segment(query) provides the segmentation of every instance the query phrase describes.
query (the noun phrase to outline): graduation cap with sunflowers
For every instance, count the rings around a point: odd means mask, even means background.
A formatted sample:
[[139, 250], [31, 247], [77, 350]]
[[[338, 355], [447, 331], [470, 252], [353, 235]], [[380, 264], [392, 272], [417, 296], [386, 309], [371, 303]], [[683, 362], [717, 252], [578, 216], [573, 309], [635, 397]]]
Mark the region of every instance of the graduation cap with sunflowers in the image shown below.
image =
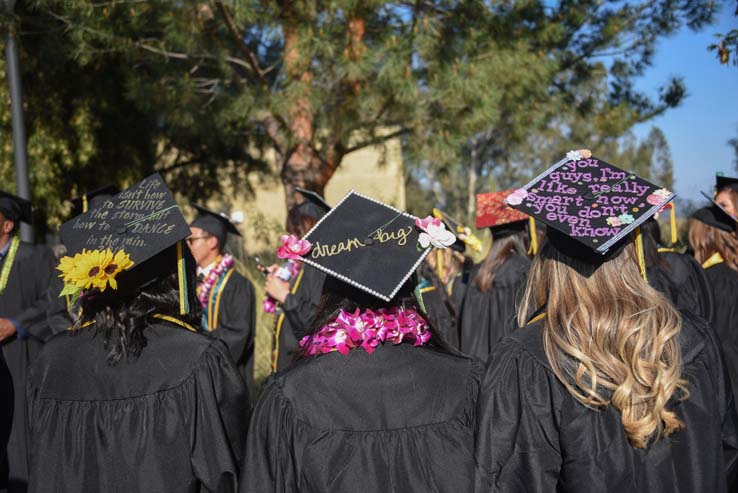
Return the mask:
[[68, 255], [60, 260], [58, 268], [64, 287], [59, 296], [71, 295], [75, 297], [81, 294], [89, 295], [120, 296], [131, 294], [176, 268], [179, 282], [180, 314], [189, 313], [185, 259], [189, 252], [182, 242], [190, 233], [190, 229], [172, 195], [159, 173], [148, 177], [108, 200], [63, 224], [60, 229], [61, 237], [68, 251]]

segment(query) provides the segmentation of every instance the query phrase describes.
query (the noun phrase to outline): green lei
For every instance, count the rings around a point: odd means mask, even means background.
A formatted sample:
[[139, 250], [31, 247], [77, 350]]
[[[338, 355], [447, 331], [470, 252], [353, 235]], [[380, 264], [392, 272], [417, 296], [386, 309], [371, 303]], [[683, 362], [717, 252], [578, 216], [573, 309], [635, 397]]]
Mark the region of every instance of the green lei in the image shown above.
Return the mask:
[[18, 235], [14, 235], [11, 241], [10, 245], [4, 264], [0, 273], [0, 294], [4, 293], [9, 277], [15, 258], [17, 252], [20, 244], [20, 240]]

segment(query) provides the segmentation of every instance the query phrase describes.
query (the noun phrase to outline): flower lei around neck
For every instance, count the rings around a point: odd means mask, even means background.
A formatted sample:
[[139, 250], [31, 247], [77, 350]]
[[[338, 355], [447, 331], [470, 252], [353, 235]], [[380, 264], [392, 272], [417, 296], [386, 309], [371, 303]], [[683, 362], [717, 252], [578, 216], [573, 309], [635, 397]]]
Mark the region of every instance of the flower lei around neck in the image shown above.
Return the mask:
[[390, 342], [395, 345], [405, 342], [412, 342], [414, 346], [422, 346], [430, 340], [431, 336], [427, 322], [415, 309], [408, 309], [400, 307], [393, 307], [388, 309], [383, 308], [376, 311], [368, 309], [362, 313], [358, 308], [352, 313], [342, 310], [336, 318], [322, 327], [315, 334], [304, 336], [300, 342], [300, 347], [309, 355], [323, 354], [336, 351], [346, 356], [352, 348], [360, 347], [370, 354], [378, 347], [380, 343]]
[[222, 274], [230, 268], [234, 263], [233, 257], [227, 254], [224, 254], [216, 260], [216, 264], [208, 273], [203, 280], [198, 283], [197, 292], [198, 298], [203, 308], [207, 307], [209, 296], [212, 289]]

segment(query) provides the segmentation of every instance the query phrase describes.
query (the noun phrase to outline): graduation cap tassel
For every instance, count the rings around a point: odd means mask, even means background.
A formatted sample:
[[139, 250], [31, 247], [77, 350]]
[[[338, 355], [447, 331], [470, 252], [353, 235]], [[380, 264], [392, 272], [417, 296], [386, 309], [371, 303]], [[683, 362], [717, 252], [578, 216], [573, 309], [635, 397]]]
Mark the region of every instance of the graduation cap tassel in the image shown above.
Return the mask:
[[638, 260], [639, 268], [641, 275], [644, 281], [648, 282], [645, 259], [644, 248], [642, 233], [641, 228], [637, 227], [635, 230], [635, 240], [636, 252]]
[[675, 204], [672, 203], [670, 210], [670, 223], [671, 245], [672, 247], [677, 244], [678, 240], [678, 234], [676, 218]]
[[88, 203], [87, 196], [88, 195], [84, 194], [82, 196], [82, 213], [86, 213], [88, 210]]
[[183, 254], [183, 241], [178, 241], [176, 245], [177, 259], [177, 266], [179, 290], [179, 294], [180, 314], [183, 315], [190, 312], [185, 262]]
[[530, 247], [528, 253], [530, 255], [536, 255], [538, 251], [538, 243], [536, 226], [534, 217], [530, 215], [529, 220], [529, 227], [530, 243]]

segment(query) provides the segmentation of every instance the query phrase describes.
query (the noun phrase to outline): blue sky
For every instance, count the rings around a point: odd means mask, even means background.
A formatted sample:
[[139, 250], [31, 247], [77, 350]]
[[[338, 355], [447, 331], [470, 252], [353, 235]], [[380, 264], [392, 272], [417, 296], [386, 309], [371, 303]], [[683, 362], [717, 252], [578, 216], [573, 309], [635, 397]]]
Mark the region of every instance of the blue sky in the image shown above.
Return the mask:
[[653, 65], [637, 83], [637, 87], [653, 96], [657, 96], [657, 89], [671, 76], [683, 76], [687, 88], [688, 96], [679, 107], [668, 111], [663, 115], [634, 129], [638, 138], [644, 138], [653, 125], [659, 126], [665, 133], [674, 160], [676, 194], [683, 198], [701, 200], [700, 191], [711, 192], [715, 171], [721, 171], [731, 176], [738, 176], [733, 166], [734, 155], [727, 143], [728, 139], [738, 135], [738, 67], [734, 65], [720, 65], [714, 53], [707, 50], [707, 46], [715, 41], [715, 35], [738, 27], [738, 17], [733, 15], [736, 7], [735, 0], [724, 1], [716, 23], [698, 33], [685, 29], [673, 36], [662, 40], [658, 46]]

